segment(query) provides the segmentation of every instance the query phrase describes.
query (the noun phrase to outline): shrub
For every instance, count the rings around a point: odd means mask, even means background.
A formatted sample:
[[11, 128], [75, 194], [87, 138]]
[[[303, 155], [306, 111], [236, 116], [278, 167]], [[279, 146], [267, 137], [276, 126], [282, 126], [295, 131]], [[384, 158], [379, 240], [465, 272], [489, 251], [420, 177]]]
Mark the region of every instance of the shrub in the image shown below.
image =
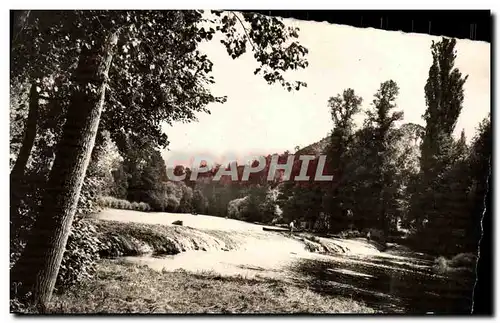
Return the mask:
[[38, 314], [40, 313], [34, 305], [30, 305], [23, 301], [16, 298], [12, 298], [14, 299], [10, 299], [10, 312], [12, 313], [33, 314]]
[[148, 205], [150, 205], [151, 209], [157, 211], [163, 211], [165, 210], [167, 205], [165, 197], [165, 194], [161, 191], [150, 191], [145, 195], [144, 202], [145, 200]]
[[137, 210], [145, 212], [150, 211], [151, 207], [150, 209], [149, 205], [143, 202], [139, 202], [137, 206]]
[[434, 262], [434, 269], [439, 273], [444, 273], [449, 271], [448, 261], [445, 257], [441, 256], [437, 258], [436, 258]]
[[[98, 247], [99, 241], [96, 237], [96, 233], [93, 225], [83, 219], [85, 215], [97, 212], [100, 208], [100, 202], [97, 196], [101, 184], [100, 180], [88, 175], [84, 181], [77, 206], [77, 215], [73, 222], [71, 231], [62, 260], [56, 283], [56, 288], [63, 289], [69, 287], [82, 281], [89, 277], [94, 273], [96, 261], [98, 258]], [[26, 238], [36, 217], [36, 210], [40, 202], [40, 197], [34, 194], [42, 193], [37, 190], [29, 193], [23, 202], [19, 217], [23, 220], [20, 224], [16, 224], [21, 228], [14, 228], [12, 234], [15, 235], [11, 240], [11, 259], [10, 266], [12, 267], [19, 258], [22, 252], [26, 242]], [[16, 306], [15, 302], [10, 305]]]
[[146, 203], [142, 202], [140, 202], [140, 205], [145, 212], [147, 212], [151, 211], [151, 207]]
[[308, 236], [307, 239], [314, 242], [319, 243], [320, 243], [320, 239], [318, 237], [314, 236]]
[[98, 212], [100, 208], [99, 209], [98, 197], [102, 183], [101, 179], [91, 176], [87, 176], [84, 180], [81, 191], [77, 206], [76, 214], [89, 214]]
[[96, 229], [91, 222], [81, 217], [79, 217], [74, 220], [65, 251], [59, 272], [56, 284], [56, 288], [63, 289], [81, 282], [86, 279], [90, 278], [95, 271], [96, 261], [100, 258], [98, 253], [100, 241], [98, 239]]
[[466, 267], [471, 268], [475, 266], [476, 264], [477, 259], [476, 255], [475, 255], [471, 253], [459, 253], [451, 259], [451, 263], [450, 266], [455, 267]]
[[206, 213], [208, 206], [208, 201], [206, 197], [204, 196], [203, 192], [198, 189], [197, 189], [193, 191], [192, 205], [193, 209], [196, 213], [202, 214]]
[[193, 200], [193, 192], [192, 188], [187, 186], [184, 182], [180, 182], [180, 184], [182, 191], [182, 197], [180, 201], [179, 210], [179, 212], [184, 213], [191, 213], [193, 210], [193, 204], [192, 206]]
[[369, 232], [370, 236], [370, 240], [384, 244], [386, 242], [386, 238], [382, 230], [376, 229], [369, 229], [365, 232], [368, 234]]
[[132, 203], [126, 200], [123, 200], [112, 197], [107, 196], [105, 197], [100, 197], [98, 200], [98, 205], [101, 207], [105, 207], [119, 209], [133, 210], [146, 212], [151, 210], [151, 208], [147, 203], [141, 202], [132, 202]]
[[434, 270], [442, 274], [447, 273], [466, 272], [470, 272], [474, 271], [474, 267], [477, 259], [476, 256], [470, 253], [460, 253], [455, 256], [451, 259], [448, 259], [443, 256], [437, 257], [434, 262]]
[[127, 207], [128, 201], [120, 200], [118, 200], [117, 203], [118, 208], [121, 209], [126, 209]]
[[340, 232], [339, 236], [344, 239], [366, 237], [366, 235], [357, 230], [346, 230], [341, 232]]
[[168, 196], [166, 200], [166, 209], [171, 212], [175, 212], [178, 208], [180, 204], [180, 200], [175, 196]]
[[249, 200], [248, 196], [244, 196], [246, 197], [235, 199], [233, 200], [228, 203], [227, 213], [229, 218], [237, 219], [239, 220], [243, 220], [243, 214], [247, 208], [248, 206]]

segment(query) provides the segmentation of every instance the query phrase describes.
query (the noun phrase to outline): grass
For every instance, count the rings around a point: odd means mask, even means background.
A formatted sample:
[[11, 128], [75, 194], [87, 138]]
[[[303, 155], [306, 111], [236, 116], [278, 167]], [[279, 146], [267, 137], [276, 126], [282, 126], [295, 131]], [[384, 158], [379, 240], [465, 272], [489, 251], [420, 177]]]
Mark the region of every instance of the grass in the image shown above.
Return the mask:
[[281, 281], [270, 280], [248, 279], [241, 277], [225, 277], [211, 273], [193, 274], [184, 271], [168, 272], [158, 272], [143, 266], [116, 261], [107, 260], [99, 263], [96, 277], [86, 284], [60, 295], [54, 295], [48, 313], [104, 313], [108, 314], [149, 313], [212, 313], [216, 314], [229, 313], [253, 314], [282, 313], [374, 313], [373, 309], [349, 298], [320, 295], [304, 287], [289, 285]]

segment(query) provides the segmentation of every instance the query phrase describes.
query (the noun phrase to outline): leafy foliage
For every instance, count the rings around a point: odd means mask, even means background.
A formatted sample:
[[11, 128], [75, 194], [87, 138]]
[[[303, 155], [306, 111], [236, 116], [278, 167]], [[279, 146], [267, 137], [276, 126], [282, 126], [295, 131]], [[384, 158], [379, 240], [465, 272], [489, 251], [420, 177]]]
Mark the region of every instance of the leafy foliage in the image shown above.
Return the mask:
[[466, 166], [467, 149], [464, 136], [456, 143], [452, 136], [458, 118], [462, 109], [464, 96], [463, 87], [467, 79], [454, 66], [456, 55], [455, 48], [456, 40], [443, 39], [439, 42], [433, 43], [431, 47], [433, 59], [433, 63], [429, 70], [429, 76], [425, 89], [427, 110], [423, 117], [426, 122], [425, 132], [421, 147], [421, 171], [417, 182], [417, 194], [413, 194], [411, 210], [416, 230], [422, 235], [426, 237], [428, 248], [438, 249], [443, 253], [464, 249], [463, 241], [468, 240], [472, 237], [465, 234], [465, 222], [461, 219], [470, 212], [467, 196], [470, 184], [468, 171]]
[[96, 267], [96, 262], [99, 258], [99, 250], [100, 242], [97, 237], [96, 229], [92, 223], [82, 218], [76, 218], [72, 226], [72, 230], [69, 237], [66, 249], [60, 269], [56, 284], [56, 288], [64, 288], [84, 281], [89, 278], [94, 274]]
[[360, 110], [362, 98], [357, 96], [353, 89], [346, 89], [343, 93], [329, 99], [328, 102], [330, 109], [334, 127], [330, 135], [330, 143], [327, 148], [327, 163], [334, 177], [334, 185], [327, 189], [326, 196], [323, 203], [326, 211], [330, 216], [330, 223], [340, 226], [344, 226], [344, 203], [349, 203], [346, 196], [345, 188], [347, 160], [347, 156], [354, 137], [353, 125], [353, 118]]
[[396, 158], [395, 144], [398, 132], [394, 131], [395, 127], [394, 123], [402, 119], [404, 114], [401, 111], [391, 112], [396, 106], [395, 101], [399, 91], [397, 84], [391, 80], [381, 84], [380, 88], [375, 95], [375, 99], [373, 102], [373, 109], [367, 112], [368, 117], [366, 121], [366, 127], [372, 131], [373, 135], [373, 140], [369, 154], [372, 162], [373, 181], [371, 184], [371, 191], [379, 195], [374, 197], [375, 204], [373, 209], [377, 214], [377, 221], [386, 235], [388, 234], [392, 223], [397, 211], [397, 207], [394, 203], [399, 189], [399, 181], [397, 177], [397, 166], [394, 162]]
[[[239, 57], [246, 52], [248, 42], [250, 44], [255, 59], [260, 65], [254, 72], [255, 75], [261, 75], [266, 80], [268, 84], [279, 83], [289, 91], [294, 89], [298, 90], [303, 86], [308, 86], [305, 82], [300, 81], [290, 82], [286, 80], [283, 75], [283, 71], [300, 69], [308, 67], [308, 63], [304, 56], [308, 53], [308, 50], [297, 42], [291, 40], [298, 37], [299, 28], [295, 27], [286, 27], [284, 23], [275, 17], [269, 17], [259, 14], [244, 12], [241, 17], [238, 13], [223, 13], [219, 11], [212, 11], [220, 20], [220, 24], [215, 28], [223, 33], [225, 38], [220, 41], [226, 48], [228, 54], [234, 59]], [[239, 25], [243, 30], [239, 31], [237, 27]]]
[[151, 210], [151, 207], [147, 204], [143, 202], [138, 203], [136, 202], [129, 202], [129, 201], [107, 196], [108, 197], [98, 197], [97, 204], [101, 207], [106, 208], [104, 207], [118, 209], [133, 210], [147, 212]]

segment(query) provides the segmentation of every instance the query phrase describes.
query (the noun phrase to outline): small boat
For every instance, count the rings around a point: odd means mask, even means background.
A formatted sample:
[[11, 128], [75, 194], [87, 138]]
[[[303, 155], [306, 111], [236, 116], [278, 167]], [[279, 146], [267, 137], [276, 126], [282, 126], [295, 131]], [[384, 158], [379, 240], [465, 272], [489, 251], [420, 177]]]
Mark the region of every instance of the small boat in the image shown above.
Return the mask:
[[263, 230], [266, 231], [283, 232], [291, 231], [289, 229], [285, 228], [271, 227], [273, 228], [269, 227], [263, 227]]

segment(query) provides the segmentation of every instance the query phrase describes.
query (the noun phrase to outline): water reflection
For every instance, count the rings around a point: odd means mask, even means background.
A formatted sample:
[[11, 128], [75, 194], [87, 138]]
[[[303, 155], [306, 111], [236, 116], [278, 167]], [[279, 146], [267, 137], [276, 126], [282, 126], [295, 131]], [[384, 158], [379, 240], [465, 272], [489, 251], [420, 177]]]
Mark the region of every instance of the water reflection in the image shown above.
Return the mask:
[[449, 277], [435, 275], [431, 270], [429, 261], [424, 259], [414, 259], [404, 262], [396, 258], [374, 257], [361, 259], [352, 257], [353, 262], [331, 257], [333, 258], [328, 261], [317, 259], [304, 259], [296, 263], [292, 269], [297, 275], [297, 283], [306, 282], [312, 290], [323, 294], [353, 297], [382, 312], [414, 314], [423, 314], [431, 312], [438, 314], [453, 314], [470, 313], [472, 299], [473, 281], [473, 274], [461, 274], [461, 276]]

